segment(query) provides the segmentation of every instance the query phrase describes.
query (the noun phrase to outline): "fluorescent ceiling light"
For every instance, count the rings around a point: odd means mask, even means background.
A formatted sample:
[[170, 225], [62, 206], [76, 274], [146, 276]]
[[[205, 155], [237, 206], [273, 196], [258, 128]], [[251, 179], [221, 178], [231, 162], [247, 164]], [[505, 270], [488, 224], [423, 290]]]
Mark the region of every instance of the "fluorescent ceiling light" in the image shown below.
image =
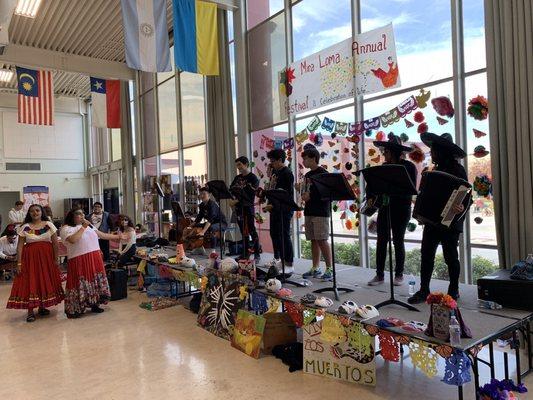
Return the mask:
[[14, 72], [10, 70], [0, 69], [0, 82], [9, 82], [12, 80], [14, 73]]
[[35, 18], [42, 0], [19, 0], [15, 10], [15, 14], [26, 17]]

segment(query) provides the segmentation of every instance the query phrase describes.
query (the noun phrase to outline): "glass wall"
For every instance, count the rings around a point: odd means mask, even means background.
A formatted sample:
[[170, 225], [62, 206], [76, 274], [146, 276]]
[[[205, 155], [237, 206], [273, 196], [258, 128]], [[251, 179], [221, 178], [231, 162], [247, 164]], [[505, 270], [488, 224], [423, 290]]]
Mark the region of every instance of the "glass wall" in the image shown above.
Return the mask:
[[[264, 146], [268, 139], [292, 137], [303, 130], [315, 115], [343, 122], [354, 122], [357, 114], [364, 118], [380, 116], [412, 95], [420, 97], [420, 111], [429, 131], [440, 134], [446, 132], [461, 140], [468, 154], [463, 164], [467, 167], [470, 182], [484, 175], [491, 179], [490, 154], [482, 156], [481, 145], [489, 151], [488, 119], [476, 120], [466, 112], [469, 100], [479, 95], [487, 97], [483, 0], [461, 1], [463, 19], [458, 19], [449, 1], [423, 0], [380, 2], [369, 0], [338, 0], [333, 8], [329, 2], [317, 0], [300, 0], [285, 7], [281, 1], [263, 1], [247, 0], [247, 44], [250, 109], [250, 131], [255, 172], [262, 178], [262, 185], [267, 183], [265, 154], [268, 149]], [[288, 64], [286, 49], [292, 48], [292, 59], [297, 60], [351, 37], [353, 26], [360, 26], [363, 32], [383, 26], [393, 22], [401, 83], [401, 87], [358, 98], [354, 98], [284, 120], [280, 114], [278, 84], [280, 71]], [[413, 113], [381, 131], [370, 131], [360, 137], [364, 144], [348, 143], [345, 138], [334, 138], [322, 130], [321, 162], [331, 172], [342, 172], [349, 176], [356, 171], [359, 157], [362, 165], [380, 165], [384, 158], [372, 143], [379, 136], [393, 132], [421, 149], [422, 157], [416, 164], [419, 173], [431, 163], [428, 148], [421, 143]], [[465, 233], [470, 259], [460, 260], [467, 269], [465, 275], [467, 282], [473, 282], [480, 276], [498, 266], [492, 199], [490, 194], [476, 193]], [[365, 226], [358, 227], [357, 204], [335, 204], [334, 221], [334, 232], [339, 242], [346, 244], [339, 262], [360, 265], [367, 264], [360, 256], [359, 228], [367, 235], [370, 252], [369, 267], [375, 266], [375, 235]], [[420, 244], [422, 227], [414, 219], [407, 234], [407, 271], [417, 274], [420, 267]], [[456, 109], [461, 106], [465, 109], [451, 117], [439, 116], [429, 100], [437, 97], [447, 97]], [[310, 255], [309, 245], [301, 235], [305, 228], [300, 221], [295, 241], [300, 243], [301, 254], [306, 257]], [[293, 155], [291, 164], [297, 180], [304, 172], [298, 154]], [[452, 27], [462, 27], [463, 37], [452, 37]], [[268, 235], [260, 235], [266, 252], [271, 246]], [[291, 151], [298, 153], [306, 142], [310, 142], [309, 138], [299, 144]], [[465, 99], [454, 98], [454, 93], [465, 92]], [[268, 227], [268, 216], [264, 215], [266, 223], [260, 227], [264, 230]], [[464, 49], [463, 53], [452, 54], [454, 49]], [[359, 15], [360, 21], [354, 21], [352, 15]], [[440, 252], [436, 264], [443, 262]], [[364, 148], [364, 154], [359, 154], [358, 148]], [[291, 27], [284, 24], [289, 18]]]
[[[166, 236], [172, 224], [171, 201], [186, 201], [190, 211], [196, 211], [198, 200], [197, 189], [207, 181], [206, 133], [204, 76], [183, 72], [169, 72], [154, 74], [142, 72], [140, 76], [141, 87], [140, 102], [141, 111], [142, 175], [143, 189], [141, 199], [143, 222], [150, 231]], [[155, 190], [156, 182], [160, 184], [165, 195], [160, 199]]]

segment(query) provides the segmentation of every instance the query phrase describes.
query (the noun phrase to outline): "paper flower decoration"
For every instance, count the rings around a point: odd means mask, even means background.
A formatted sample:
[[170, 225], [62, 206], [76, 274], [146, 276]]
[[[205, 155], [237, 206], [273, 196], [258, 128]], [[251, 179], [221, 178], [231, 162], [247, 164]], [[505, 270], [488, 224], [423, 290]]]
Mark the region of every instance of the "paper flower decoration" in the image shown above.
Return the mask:
[[421, 111], [417, 111], [414, 115], [413, 117], [415, 122], [417, 123], [421, 123], [425, 120], [425, 116], [424, 115]]
[[333, 139], [337, 136], [337, 133], [333, 132], [332, 132], [330, 136], [331, 136], [332, 140]]
[[328, 145], [331, 147], [335, 146], [337, 143], [338, 142], [332, 141], [328, 141]]
[[483, 386], [478, 389], [478, 395], [479, 399], [484, 400], [505, 400], [518, 399], [513, 392], [520, 393], [525, 393], [529, 390], [522, 384], [516, 386], [513, 381], [508, 379], [500, 381], [493, 378], [490, 383]]
[[406, 128], [410, 128], [414, 126], [414, 124], [410, 121], [408, 119], [404, 119], [404, 123], [405, 121]]
[[414, 232], [416, 230], [417, 224], [413, 222], [409, 222], [407, 226], [407, 230], [410, 232]]
[[258, 152], [259, 151], [255, 150], [253, 152], [253, 157], [256, 158], [258, 157]]
[[476, 138], [480, 138], [486, 136], [487, 134], [485, 132], [478, 130], [474, 128], [473, 127], [473, 131]]
[[368, 151], [368, 155], [371, 157], [375, 155], [376, 153], [376, 152], [375, 148], [370, 148]]
[[312, 132], [308, 135], [309, 142], [310, 141], [314, 143], [315, 139], [317, 135], [316, 133]]
[[403, 133], [400, 136], [401, 141], [404, 143], [409, 141], [409, 136], [407, 134]]
[[476, 146], [474, 150], [474, 156], [477, 158], [482, 158], [489, 154], [489, 150], [488, 152], [483, 145], [478, 145], [480, 146]]
[[417, 145], [416, 144], [412, 144], [411, 146], [413, 150], [413, 151], [408, 154], [408, 156], [412, 161], [416, 163], [420, 163], [425, 159], [425, 155], [421, 148]]
[[492, 190], [492, 183], [490, 179], [487, 175], [478, 175], [480, 176], [476, 176], [475, 181], [474, 179], [473, 186], [474, 190], [477, 194], [481, 196], [486, 197], [491, 194]]
[[451, 119], [454, 115], [454, 109], [452, 104], [449, 98], [445, 96], [441, 96], [431, 100], [432, 105], [437, 114], [441, 116], [445, 116]]
[[477, 120], [485, 120], [488, 116], [488, 101], [484, 96], [478, 95], [477, 97], [473, 98], [469, 101], [467, 111], [470, 116]]
[[447, 307], [451, 309], [455, 309], [457, 308], [457, 304], [455, 300], [449, 295], [441, 292], [430, 293], [426, 300], [426, 303], [431, 305], [432, 304], [436, 304]]
[[367, 130], [366, 132], [365, 130], [365, 136], [369, 137], [372, 136], [372, 132], [371, 130]]
[[427, 123], [424, 122], [420, 124], [417, 129], [417, 132], [420, 134], [424, 133], [428, 131], [428, 127]]
[[474, 222], [477, 224], [481, 224], [483, 222], [483, 218], [481, 217], [476, 217], [475, 219], [474, 217]]
[[349, 171], [350, 170], [353, 168], [353, 164], [351, 162], [347, 162], [345, 165], [345, 169]]
[[351, 220], [349, 219], [345, 222], [345, 226], [347, 230], [352, 230], [353, 228], [353, 224]]
[[376, 135], [376, 141], [383, 141], [385, 138], [385, 133], [382, 131], [378, 131]]
[[349, 206], [349, 210], [353, 213], [357, 212], [357, 207], [355, 203], [353, 203]]

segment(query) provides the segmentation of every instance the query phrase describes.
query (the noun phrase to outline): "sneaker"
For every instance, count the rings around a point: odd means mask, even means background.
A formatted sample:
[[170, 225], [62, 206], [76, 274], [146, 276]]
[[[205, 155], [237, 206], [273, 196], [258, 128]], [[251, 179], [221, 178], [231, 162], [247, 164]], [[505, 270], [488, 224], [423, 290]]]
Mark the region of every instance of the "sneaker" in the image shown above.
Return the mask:
[[377, 275], [374, 278], [367, 283], [370, 286], [376, 286], [384, 283], [384, 277], [381, 277]]
[[429, 294], [429, 293], [424, 292], [420, 291], [417, 291], [414, 295], [408, 298], [408, 303], [411, 304], [419, 304], [425, 302]]
[[394, 286], [402, 286], [404, 282], [404, 278], [402, 274], [401, 276], [395, 276], [394, 280], [393, 282]]
[[[286, 265], [284, 270], [285, 274], [285, 277], [288, 277], [294, 273], [294, 267], [292, 266], [288, 266]], [[283, 274], [283, 269], [281, 265], [278, 265], [279, 273], [282, 274]]]
[[312, 268], [308, 271], [306, 272], [301, 276], [305, 279], [312, 278], [320, 278], [322, 274], [322, 273], [320, 270], [320, 268]]
[[321, 280], [324, 281], [332, 281], [333, 279], [333, 274], [332, 270], [328, 269], [326, 269], [326, 270], [320, 277]]
[[274, 258], [272, 260], [267, 263], [264, 264], [264, 267], [269, 268], [273, 266], [275, 267], [279, 265], [281, 260]]

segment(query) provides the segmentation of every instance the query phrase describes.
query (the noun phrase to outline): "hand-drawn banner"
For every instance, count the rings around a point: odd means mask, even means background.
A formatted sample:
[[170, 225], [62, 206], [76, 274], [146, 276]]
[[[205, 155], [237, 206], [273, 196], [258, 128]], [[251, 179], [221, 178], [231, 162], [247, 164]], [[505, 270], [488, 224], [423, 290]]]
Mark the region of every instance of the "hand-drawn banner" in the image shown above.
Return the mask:
[[386, 26], [365, 32], [343, 41], [291, 64], [284, 70], [279, 72], [279, 86], [281, 101], [281, 113], [283, 117], [323, 107], [358, 95], [369, 94], [400, 86], [400, 80], [396, 52], [393, 28], [392, 23]]
[[374, 386], [376, 385], [375, 359], [373, 348], [369, 354], [361, 349], [352, 348], [347, 340], [340, 343], [326, 343], [321, 339], [322, 327], [322, 321], [303, 326], [304, 364], [304, 372], [327, 377], [343, 381]]

